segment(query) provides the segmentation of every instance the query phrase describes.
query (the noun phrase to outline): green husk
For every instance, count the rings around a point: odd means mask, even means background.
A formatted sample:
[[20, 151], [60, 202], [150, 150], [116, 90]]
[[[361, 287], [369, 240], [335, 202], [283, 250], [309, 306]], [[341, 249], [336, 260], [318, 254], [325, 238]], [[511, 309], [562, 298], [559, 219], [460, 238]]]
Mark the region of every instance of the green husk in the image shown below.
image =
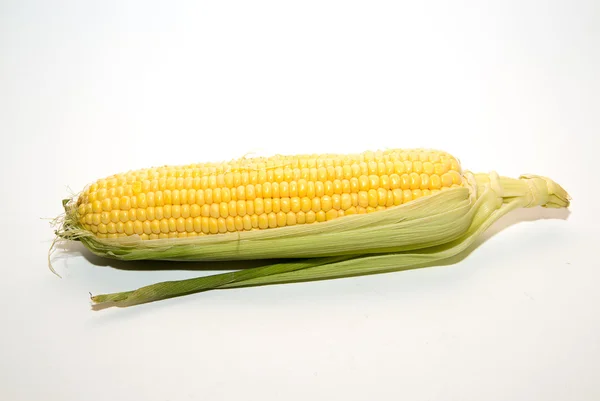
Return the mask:
[[78, 229], [74, 223], [67, 223], [71, 234], [79, 239], [96, 254], [125, 260], [142, 259], [187, 260], [217, 260], [281, 258], [295, 258], [287, 262], [185, 280], [164, 282], [143, 287], [138, 290], [93, 296], [92, 300], [99, 309], [108, 306], [130, 306], [210, 290], [338, 278], [413, 269], [438, 263], [462, 252], [471, 245], [479, 235], [505, 214], [517, 208], [538, 206], [551, 207], [568, 207], [570, 198], [565, 190], [548, 178], [530, 175], [513, 179], [492, 174], [475, 174], [465, 172], [469, 184], [464, 187], [451, 189], [396, 207], [365, 215], [349, 216], [323, 223], [241, 233], [237, 235], [219, 235], [177, 240], [101, 240]]

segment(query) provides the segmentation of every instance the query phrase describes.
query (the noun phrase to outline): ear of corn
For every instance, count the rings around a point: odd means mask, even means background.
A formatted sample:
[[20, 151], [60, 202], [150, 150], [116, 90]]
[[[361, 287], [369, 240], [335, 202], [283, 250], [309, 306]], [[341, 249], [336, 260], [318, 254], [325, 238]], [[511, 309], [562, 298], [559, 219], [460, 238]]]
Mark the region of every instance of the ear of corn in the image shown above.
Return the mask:
[[472, 244], [475, 238], [501, 216], [518, 207], [568, 207], [568, 194], [552, 180], [538, 176], [523, 176], [518, 179], [462, 171], [457, 159], [443, 152], [416, 150], [391, 150], [384, 152], [367, 152], [357, 155], [278, 156], [266, 159], [244, 159], [222, 164], [208, 164], [140, 170], [99, 180], [86, 188], [78, 198], [67, 202], [65, 222], [58, 236], [79, 240], [95, 254], [125, 260], [155, 259], [196, 261], [300, 258], [304, 259], [183, 281], [157, 284], [134, 291], [93, 297], [95, 303], [125, 306], [207, 290], [344, 277], [415, 268], [441, 261], [460, 252]]

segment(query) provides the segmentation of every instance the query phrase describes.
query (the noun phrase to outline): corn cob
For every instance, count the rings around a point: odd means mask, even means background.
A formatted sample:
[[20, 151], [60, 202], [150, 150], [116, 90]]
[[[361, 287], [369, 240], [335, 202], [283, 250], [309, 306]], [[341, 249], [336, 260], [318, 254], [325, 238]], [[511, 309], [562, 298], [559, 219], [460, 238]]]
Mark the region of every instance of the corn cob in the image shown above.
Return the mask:
[[174, 238], [281, 227], [327, 221], [347, 215], [368, 213], [399, 205], [450, 188], [462, 185], [463, 180], [458, 161], [447, 153], [418, 151], [406, 152], [392, 150], [383, 152], [368, 152], [357, 155], [308, 155], [239, 160], [228, 163], [175, 166], [138, 170], [101, 179], [88, 186], [77, 201], [77, 217], [79, 224], [99, 238], [114, 238], [137, 235], [143, 240]]
[[[219, 284], [219, 288], [366, 274], [410, 262], [414, 265], [421, 259], [433, 262], [443, 257], [437, 251], [458, 252], [472, 237], [508, 211], [518, 207], [568, 207], [568, 194], [552, 180], [537, 176], [523, 176], [518, 179], [500, 177], [496, 174], [475, 174], [463, 170], [455, 157], [445, 152], [420, 149], [393, 149], [349, 155], [328, 154], [245, 158], [222, 163], [210, 163], [142, 169], [101, 179], [86, 187], [77, 198], [64, 201], [66, 213], [62, 227], [56, 232], [60, 237], [79, 240], [96, 255], [126, 260], [144, 259], [205, 261], [216, 260], [286, 258], [318, 258], [299, 263], [278, 264], [274, 267], [249, 269]], [[187, 281], [184, 290], [173, 284], [158, 299], [204, 289], [206, 277], [202, 285]], [[380, 255], [374, 269], [373, 260], [364, 260], [365, 255]], [[97, 301], [116, 300], [99, 297]], [[138, 298], [137, 303], [150, 300]]]

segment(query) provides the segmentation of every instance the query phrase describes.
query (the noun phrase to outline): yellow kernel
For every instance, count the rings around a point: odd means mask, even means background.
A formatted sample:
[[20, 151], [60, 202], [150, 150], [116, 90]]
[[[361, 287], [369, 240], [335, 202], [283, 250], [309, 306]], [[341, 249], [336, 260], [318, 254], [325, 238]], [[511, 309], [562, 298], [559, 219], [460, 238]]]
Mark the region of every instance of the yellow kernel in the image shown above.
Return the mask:
[[379, 176], [375, 175], [370, 175], [369, 177], [368, 175], [368, 180], [369, 184], [368, 184], [370, 189], [378, 189], [380, 185], [380, 180]]
[[[147, 203], [146, 194], [144, 193], [140, 193], [136, 195], [136, 203], [138, 208], [145, 208], [149, 205]], [[119, 202], [119, 198], [114, 198], [113, 199], [113, 207], [115, 204], [115, 199]]]
[[166, 188], [170, 190], [176, 188], [176, 178], [172, 176], [171, 176], [166, 179]]
[[221, 202], [230, 202], [232, 198], [231, 191], [229, 188], [221, 188]]
[[220, 215], [220, 205], [216, 203], [214, 203], [210, 205], [210, 211], [209, 216], [213, 218], [218, 218]]
[[413, 199], [417, 199], [421, 197], [422, 197], [422, 190], [418, 189], [416, 189], [412, 191], [412, 193]]
[[136, 220], [144, 221], [147, 219], [146, 210], [147, 209], [141, 209], [141, 208], [136, 210]]
[[207, 234], [211, 233], [211, 219], [207, 217], [201, 217], [201, 229], [203, 234]]
[[97, 201], [99, 200], [92, 202], [92, 209], [94, 213], [98, 213], [102, 212], [102, 205], [101, 201]]
[[[165, 205], [165, 201], [164, 194], [162, 191], [156, 191], [154, 194], [154, 202], [155, 206], [163, 206]], [[166, 204], [171, 204], [170, 202], [166, 202]]]
[[238, 200], [240, 201], [235, 202], [235, 207], [236, 213], [238, 216], [242, 216], [246, 215], [246, 201]]
[[296, 214], [296, 218], [297, 224], [305, 224], [306, 222], [306, 215], [304, 212], [300, 211], [297, 213]]
[[194, 218], [200, 216], [201, 209], [200, 206], [196, 204], [192, 204], [189, 208], [189, 210], [190, 216]]
[[436, 174], [434, 174], [430, 176], [429, 188], [433, 190], [436, 189], [440, 189], [442, 184], [440, 176]]
[[104, 200], [106, 198], [107, 194], [107, 190], [104, 188], [100, 188], [96, 193], [97, 200], [100, 201]]
[[272, 184], [269, 182], [264, 182], [266, 183], [262, 184], [262, 189], [263, 197], [266, 198], [271, 198], [272, 196]]
[[144, 233], [140, 235], [140, 238], [143, 240], [148, 240], [150, 239], [148, 235]]
[[107, 212], [111, 211], [111, 209], [112, 203], [110, 198], [106, 198], [101, 201], [101, 206], [103, 211]]
[[286, 226], [287, 222], [287, 218], [286, 213], [280, 211], [280, 212], [275, 213], [276, 219], [276, 226], [278, 227], [282, 227]]
[[360, 191], [358, 194], [358, 205], [362, 207], [367, 207], [369, 204], [369, 195], [367, 191]]
[[325, 193], [325, 188], [323, 182], [319, 181], [318, 181], [314, 183], [315, 191], [315, 196], [320, 197], [322, 197]]
[[268, 218], [267, 214], [263, 213], [259, 215], [258, 216], [258, 228], [263, 229], [269, 228], [268, 227], [269, 225]]
[[254, 200], [254, 213], [258, 215], [259, 215], [263, 214], [265, 209], [264, 206], [264, 202], [262, 198], [258, 198]]
[[108, 233], [107, 232], [107, 228], [105, 224], [101, 223], [98, 226], [98, 232], [104, 234]]
[[333, 203], [331, 198], [332, 197], [324, 195], [326, 196], [322, 196], [320, 200], [320, 206], [322, 210], [326, 213], [333, 208]]
[[289, 191], [289, 183], [284, 181], [280, 183], [279, 186], [280, 197], [288, 197], [290, 196]]
[[295, 213], [299, 212], [302, 208], [302, 205], [301, 198], [297, 197], [292, 197], [290, 200], [290, 205], [291, 211]]
[[160, 233], [169, 233], [169, 224], [168, 219], [162, 219], [159, 222]]
[[200, 217], [194, 217], [193, 219], [192, 217], [193, 226], [193, 230], [198, 233], [199, 233], [203, 232], [202, 227], [202, 218]]
[[396, 206], [403, 204], [404, 200], [403, 190], [399, 188], [397, 188], [392, 190], [393, 200], [393, 204]]
[[306, 213], [306, 212], [310, 211], [312, 207], [312, 203], [311, 199], [307, 197], [303, 197], [302, 199], [301, 197], [301, 210]]
[[305, 213], [305, 220], [307, 224], [310, 224], [315, 222], [316, 220], [316, 216], [315, 212], [311, 210]]
[[237, 216], [233, 218], [234, 220], [234, 231], [242, 231], [244, 228], [243, 221], [242, 217], [238, 216]]
[[434, 170], [435, 174], [440, 175], [440, 176], [445, 173], [446, 173], [447, 169], [445, 165], [443, 163], [439, 163], [439, 162], [434, 164]]
[[[246, 215], [242, 217], [242, 219], [244, 230], [250, 230], [253, 228], [252, 219], [250, 215]], [[253, 217], [256, 217], [256, 215], [253, 215]]]
[[378, 163], [373, 160], [371, 161], [369, 161], [367, 165], [368, 165], [368, 174], [377, 174], [378, 168]]
[[199, 206], [203, 206], [206, 202], [205, 201], [204, 190], [200, 189], [197, 189], [195, 195], [195, 203], [199, 205]]
[[392, 190], [387, 190], [386, 193], [385, 207], [390, 207], [394, 206], [394, 198]]
[[251, 215], [255, 214], [254, 205], [254, 201], [246, 201], [246, 214]]
[[139, 235], [140, 235], [144, 233], [143, 224], [143, 222], [139, 221], [139, 220], [132, 223], [131, 221], [124, 223], [124, 232], [128, 235], [130, 235], [134, 232]]
[[298, 197], [298, 183], [295, 181], [291, 181], [289, 184], [289, 196], [292, 197]]
[[101, 223], [106, 224], [110, 222], [110, 214], [107, 212], [102, 212], [100, 215], [100, 219]]
[[213, 189], [208, 188], [204, 190], [204, 194], [205, 204], [212, 204], [214, 201], [214, 194]]
[[286, 216], [286, 225], [288, 226], [292, 226], [297, 224], [296, 213], [289, 211], [291, 212], [287, 212], [285, 216]]
[[214, 218], [221, 217], [225, 218], [229, 215], [228, 212], [228, 204], [224, 202], [219, 203], [221, 204], [213, 204], [211, 207], [211, 217], [216, 217]]
[[130, 220], [128, 211], [125, 211], [123, 210], [119, 212], [119, 220], [124, 223]]
[[302, 198], [303, 197], [307, 196], [307, 187], [308, 185], [306, 180], [305, 179], [302, 179], [298, 180], [298, 197]]
[[350, 195], [350, 194], [345, 193], [341, 195], [341, 209], [344, 210], [348, 210], [352, 205], [352, 198]]
[[247, 185], [245, 188], [245, 199], [248, 200], [255, 200], [256, 198], [256, 189], [254, 185]]
[[369, 177], [365, 175], [361, 175], [358, 180], [359, 188], [360, 191], [367, 191], [370, 187], [369, 188], [370, 183], [369, 181]]
[[413, 198], [412, 191], [408, 189], [403, 191], [403, 203], [405, 203], [410, 202]]
[[274, 198], [279, 198], [280, 196], [279, 183], [275, 182], [274, 181], [271, 185], [272, 189], [272, 193], [271, 197]]
[[185, 231], [185, 219], [181, 217], [180, 217], [176, 219], [176, 230], [181, 233]]
[[214, 188], [212, 191], [213, 201], [214, 203], [218, 203], [222, 202], [222, 189], [220, 188]]
[[334, 209], [332, 209], [326, 212], [325, 213], [325, 218], [327, 221], [332, 220], [338, 217], [338, 211]]
[[441, 176], [441, 181], [442, 187], [450, 187], [453, 183], [452, 175], [448, 173], [446, 173]]
[[326, 221], [326, 215], [324, 211], [321, 210], [315, 213], [315, 217], [317, 222], [322, 222]]
[[350, 215], [357, 214], [358, 212], [356, 207], [353, 206], [344, 211], [345, 216], [346, 215]]
[[146, 209], [146, 219], [151, 221], [156, 219], [155, 207], [149, 207], [147, 208]]
[[271, 212], [267, 214], [268, 227], [270, 228], [274, 228], [277, 227], [277, 217], [276, 213], [272, 212]]
[[[276, 213], [277, 213], [281, 210], [280, 199], [281, 198], [274, 198], [270, 200], [272, 204], [271, 206], [271, 210]], [[266, 207], [265, 205], [265, 209], [267, 209]]]
[[152, 232], [152, 233], [156, 234], [160, 233], [160, 224], [159, 220], [152, 220], [154, 221], [150, 222], [150, 228]]
[[377, 193], [378, 206], [385, 206], [387, 202], [387, 195], [388, 191], [382, 188], [380, 188], [376, 191]]
[[375, 207], [378, 205], [378, 194], [377, 190], [373, 189], [370, 189], [367, 194], [368, 194], [368, 206]]
[[175, 218], [172, 217], [168, 219], [169, 232], [176, 232], [177, 230], [177, 222]]
[[[87, 225], [91, 225], [92, 223], [93, 214], [86, 214], [85, 217], [85, 222]], [[117, 219], [118, 217], [118, 211], [112, 211], [117, 213]], [[111, 217], [112, 219], [112, 216]]]
[[[226, 209], [227, 214], [233, 217], [237, 216], [238, 215], [237, 210], [237, 202], [235, 201], [230, 201], [227, 203], [225, 203], [226, 207], [227, 211]], [[221, 214], [224, 218], [225, 217], [227, 216], [223, 216], [223, 212], [222, 208], [223, 202], [221, 205]]]
[[154, 192], [150, 192], [146, 194], [146, 203], [148, 206], [149, 207], [154, 207], [155, 205], [155, 197]]
[[193, 218], [189, 217], [187, 218], [185, 218], [185, 230], [189, 233], [194, 232], [194, 223]]
[[152, 234], [152, 226], [151, 221], [147, 220], [142, 223], [144, 233], [149, 235]]
[[127, 196], [122, 196], [120, 199], [120, 209], [126, 211], [130, 209], [131, 207], [130, 198]]
[[341, 206], [341, 195], [337, 194], [335, 194], [331, 196], [332, 208], [336, 210], [340, 210]]
[[268, 198], [265, 198], [264, 200], [263, 198], [264, 212], [265, 213], [269, 214], [268, 213], [272, 212], [272, 199]]
[[333, 193], [336, 194], [340, 194], [340, 195], [344, 192], [343, 189], [343, 185], [341, 180], [339, 179], [337, 179], [332, 182], [333, 187]]
[[359, 191], [359, 182], [358, 178], [354, 177], [353, 176], [350, 180], [350, 192], [353, 193], [358, 193]]
[[280, 210], [285, 213], [289, 212], [291, 209], [291, 205], [290, 198], [288, 197], [284, 197], [279, 200], [280, 206]]
[[423, 171], [423, 163], [419, 160], [415, 160], [413, 163], [413, 171], [418, 174], [421, 174]]
[[430, 175], [434, 173], [434, 164], [429, 161], [425, 161], [423, 164], [423, 172], [428, 175]]
[[452, 176], [452, 180], [453, 184], [460, 185], [462, 184], [462, 177], [460, 173], [455, 170], [452, 170], [448, 173]]
[[420, 175], [415, 172], [411, 172], [413, 173], [410, 173], [410, 184], [409, 188], [412, 189], [417, 189], [420, 187], [421, 183], [421, 179]]
[[307, 184], [307, 188], [306, 195], [307, 197], [312, 199], [313, 198], [316, 196], [316, 192], [315, 183], [314, 181], [308, 181]]
[[430, 182], [430, 176], [424, 173], [420, 175], [420, 185], [419, 189], [425, 189], [429, 188]]
[[380, 187], [384, 189], [389, 190], [390, 188], [390, 177], [387, 175], [383, 175], [380, 177], [378, 177], [380, 181], [379, 186]]

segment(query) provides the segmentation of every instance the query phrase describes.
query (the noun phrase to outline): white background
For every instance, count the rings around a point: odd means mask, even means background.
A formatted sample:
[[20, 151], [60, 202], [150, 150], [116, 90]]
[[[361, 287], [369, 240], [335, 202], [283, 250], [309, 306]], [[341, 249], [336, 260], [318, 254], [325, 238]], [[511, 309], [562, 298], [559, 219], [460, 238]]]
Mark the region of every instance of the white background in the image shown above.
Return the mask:
[[[598, 136], [600, 128], [600, 7], [597, 1], [510, 1], [338, 2], [318, 1], [136, 2], [90, 2], [0, 1], [0, 156], [3, 190], [0, 210], [3, 275], [0, 281], [0, 398], [4, 400], [401, 400], [600, 400], [600, 264], [598, 257]], [[114, 262], [89, 257], [78, 247], [55, 255], [54, 265], [63, 278], [50, 274], [45, 261], [54, 232], [46, 219], [61, 214], [61, 200], [97, 178], [134, 168], [235, 158], [248, 153], [353, 152], [382, 147], [438, 147], [458, 156], [466, 169], [515, 176], [525, 172], [548, 175], [563, 185], [573, 197], [570, 213], [532, 209], [516, 212], [498, 223], [471, 254], [449, 266], [351, 279], [211, 292], [130, 308], [91, 311], [88, 294], [128, 290], [154, 282], [213, 273], [181, 270], [140, 272], [114, 268]]]

